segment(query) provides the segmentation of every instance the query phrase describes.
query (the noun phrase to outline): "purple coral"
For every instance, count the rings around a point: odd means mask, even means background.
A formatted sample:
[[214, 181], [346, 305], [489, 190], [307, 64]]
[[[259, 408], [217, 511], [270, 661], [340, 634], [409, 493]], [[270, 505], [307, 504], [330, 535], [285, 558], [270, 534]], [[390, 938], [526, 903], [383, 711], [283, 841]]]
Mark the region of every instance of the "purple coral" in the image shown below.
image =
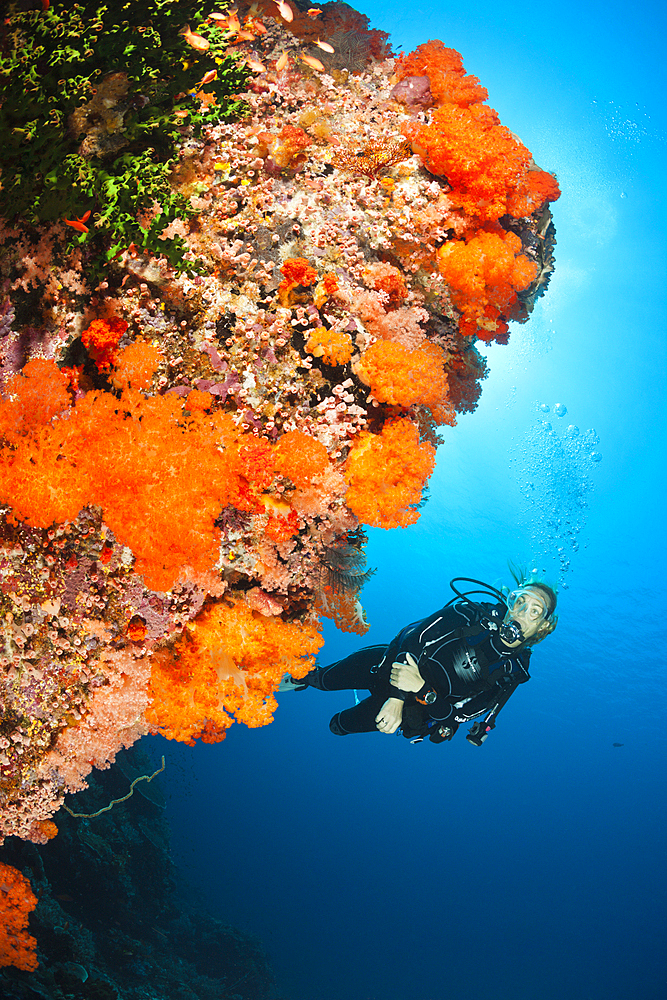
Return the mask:
[[405, 78], [395, 85], [390, 94], [391, 97], [409, 107], [422, 108], [430, 107], [433, 103], [433, 98], [430, 87], [430, 82], [428, 76], [410, 76]]

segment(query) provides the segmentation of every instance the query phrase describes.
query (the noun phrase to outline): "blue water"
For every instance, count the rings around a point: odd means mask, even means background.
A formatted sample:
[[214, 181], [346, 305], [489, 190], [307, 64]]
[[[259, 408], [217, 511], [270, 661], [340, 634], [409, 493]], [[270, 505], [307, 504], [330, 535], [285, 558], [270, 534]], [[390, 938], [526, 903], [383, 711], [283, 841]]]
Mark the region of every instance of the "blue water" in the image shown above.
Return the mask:
[[[532, 682], [515, 694], [483, 748], [471, 747], [460, 732], [452, 744], [412, 746], [398, 736], [333, 737], [327, 728], [330, 715], [351, 702], [347, 693], [285, 693], [273, 725], [253, 731], [235, 725], [222, 745], [186, 748], [164, 743], [175, 855], [211, 909], [264, 939], [286, 1000], [620, 1000], [663, 1000], [666, 991], [665, 730], [665, 285], [665, 6], [560, 2], [558, 9], [501, 0], [452, 8], [437, 4], [392, 5], [367, 1], [360, 7], [406, 51], [433, 37], [462, 52], [467, 71], [479, 75], [503, 121], [528, 145], [539, 165], [557, 173], [564, 195], [553, 207], [558, 240], [556, 275], [527, 326], [514, 326], [509, 346], [488, 348], [490, 372], [478, 410], [447, 431], [422, 519], [411, 529], [370, 533], [369, 562], [379, 570], [361, 595], [373, 628], [361, 643], [387, 642], [405, 622], [432, 612], [449, 598], [448, 579], [456, 574], [506, 581], [508, 557], [561, 579], [559, 629], [533, 655]], [[328, 630], [322, 663], [355, 649], [361, 640]], [[575, 448], [565, 430], [571, 424], [600, 438], [588, 451]]]

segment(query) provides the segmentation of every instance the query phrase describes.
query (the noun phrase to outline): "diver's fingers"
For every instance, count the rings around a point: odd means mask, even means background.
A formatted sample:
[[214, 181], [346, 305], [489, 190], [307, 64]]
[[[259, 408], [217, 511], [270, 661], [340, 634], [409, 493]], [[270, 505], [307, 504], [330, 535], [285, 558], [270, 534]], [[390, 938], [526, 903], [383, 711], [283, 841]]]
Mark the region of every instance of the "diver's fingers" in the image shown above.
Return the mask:
[[391, 724], [385, 716], [382, 710], [378, 715], [375, 720], [378, 730], [385, 732], [390, 732], [392, 731], [389, 727]]
[[410, 652], [406, 652], [406, 657], [409, 664], [411, 667], [418, 669], [418, 663], [414, 657]]

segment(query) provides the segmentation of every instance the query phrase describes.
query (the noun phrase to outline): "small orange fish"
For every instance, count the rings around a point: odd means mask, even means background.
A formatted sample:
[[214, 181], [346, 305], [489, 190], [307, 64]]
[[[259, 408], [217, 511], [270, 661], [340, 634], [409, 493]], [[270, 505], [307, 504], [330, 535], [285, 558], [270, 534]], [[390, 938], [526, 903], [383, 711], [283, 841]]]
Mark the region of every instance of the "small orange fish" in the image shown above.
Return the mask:
[[257, 59], [249, 58], [245, 60], [245, 65], [249, 68], [255, 72], [261, 73], [266, 71], [266, 66], [260, 61]]
[[210, 48], [210, 43], [203, 37], [191, 31], [189, 25], [188, 25], [179, 32], [179, 34], [183, 35], [185, 41], [197, 51], [201, 52], [206, 51]]
[[281, 17], [288, 22], [292, 21], [294, 16], [293, 11], [289, 4], [284, 0], [274, 0], [278, 7], [278, 10]]
[[85, 224], [90, 217], [92, 211], [88, 210], [80, 219], [71, 220], [63, 219], [65, 223], [81, 233], [88, 233], [89, 229]]
[[219, 12], [215, 12], [208, 15], [208, 18], [217, 21], [226, 21], [228, 16]]
[[49, 9], [50, 5], [50, 0], [42, 0], [42, 5], [43, 11], [45, 11]]
[[236, 32], [240, 31], [241, 25], [236, 11], [232, 11], [229, 15], [228, 20], [228, 26], [230, 31]]
[[199, 87], [201, 87], [211, 82], [217, 78], [217, 69], [212, 69], [206, 73], [200, 82]]
[[317, 8], [311, 8], [306, 12], [308, 17], [314, 18], [318, 17], [322, 12], [322, 10]]
[[319, 47], [323, 50], [329, 53], [334, 53], [335, 51], [334, 47], [327, 42], [323, 42], [318, 38], [315, 43]]
[[320, 60], [314, 57], [306, 55], [301, 52], [301, 57], [302, 61], [312, 68], [318, 71], [324, 71], [325, 67]]
[[279, 73], [287, 66], [289, 59], [289, 55], [287, 51], [283, 51], [276, 63], [276, 69]]
[[248, 16], [244, 22], [244, 28], [249, 31], [253, 32], [255, 34], [267, 34], [267, 29], [261, 21]]

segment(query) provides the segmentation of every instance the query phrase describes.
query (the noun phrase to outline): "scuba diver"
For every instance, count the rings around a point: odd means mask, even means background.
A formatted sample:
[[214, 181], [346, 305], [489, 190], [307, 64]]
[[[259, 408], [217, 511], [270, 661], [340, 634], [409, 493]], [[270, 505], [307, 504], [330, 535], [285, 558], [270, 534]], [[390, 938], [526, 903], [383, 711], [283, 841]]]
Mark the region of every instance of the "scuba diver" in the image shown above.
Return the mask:
[[[322, 691], [367, 689], [370, 696], [333, 716], [329, 729], [337, 735], [377, 731], [389, 734], [399, 731], [412, 742], [420, 742], [427, 736], [435, 743], [451, 740], [461, 723], [476, 720], [465, 738], [480, 747], [494, 727], [498, 714], [518, 685], [530, 679], [528, 668], [532, 647], [556, 629], [556, 592], [542, 581], [518, 579], [517, 589], [506, 593], [480, 581], [457, 576], [450, 584], [456, 595], [445, 606], [428, 617], [405, 627], [389, 644], [366, 647], [330, 665], [315, 668], [300, 681], [286, 677], [281, 689], [305, 690], [308, 686]], [[460, 581], [476, 584], [483, 588], [462, 592], [454, 585]], [[491, 604], [471, 600], [471, 594], [493, 598]]]

